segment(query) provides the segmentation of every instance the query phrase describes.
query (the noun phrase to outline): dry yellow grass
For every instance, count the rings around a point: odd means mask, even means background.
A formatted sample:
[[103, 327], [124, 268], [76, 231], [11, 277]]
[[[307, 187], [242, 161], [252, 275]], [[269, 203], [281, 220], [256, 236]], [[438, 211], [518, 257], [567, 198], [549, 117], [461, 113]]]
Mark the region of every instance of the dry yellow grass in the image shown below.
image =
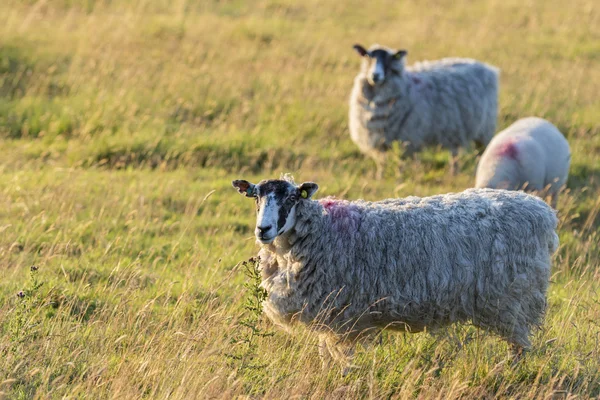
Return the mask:
[[[600, 396], [600, 217], [600, 10], [594, 1], [411, 1], [333, 2], [277, 0], [242, 1], [158, 1], [10, 0], [0, 3], [0, 339], [0, 398], [12, 398], [297, 398], [584, 398]], [[276, 335], [256, 340], [253, 354], [260, 368], [243, 368], [226, 354], [244, 350], [234, 339], [244, 335], [244, 276], [237, 263], [256, 253], [252, 236], [253, 208], [229, 186], [232, 178], [260, 179], [291, 171], [300, 180], [315, 180], [321, 187], [319, 194], [368, 199], [458, 191], [473, 185], [475, 155], [466, 151], [461, 157], [462, 172], [455, 178], [446, 173], [447, 152], [430, 150], [400, 170], [391, 165], [383, 181], [373, 181], [374, 165], [354, 148], [347, 131], [347, 99], [359, 61], [350, 47], [355, 42], [378, 42], [408, 49], [410, 61], [453, 55], [483, 59], [502, 68], [500, 128], [527, 114], [549, 118], [567, 135], [574, 155], [568, 191], [559, 201], [561, 247], [555, 257], [547, 320], [533, 340], [534, 350], [518, 365], [510, 365], [505, 344], [471, 327], [456, 327], [435, 336], [382, 334], [382, 345], [358, 351], [358, 372], [342, 379], [337, 370], [321, 373], [314, 337], [301, 328], [291, 337], [262, 322], [258, 325]], [[32, 264], [40, 268], [32, 274], [43, 286], [37, 288], [29, 275]]]

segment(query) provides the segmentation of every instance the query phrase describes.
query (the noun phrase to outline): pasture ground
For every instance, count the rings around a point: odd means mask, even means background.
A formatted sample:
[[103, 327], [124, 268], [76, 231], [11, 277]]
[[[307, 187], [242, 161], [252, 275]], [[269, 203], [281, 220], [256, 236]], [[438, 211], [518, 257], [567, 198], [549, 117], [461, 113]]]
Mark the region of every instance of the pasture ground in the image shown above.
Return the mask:
[[[259, 0], [253, 1], [122, 0], [3, 0], [0, 11], [0, 399], [49, 398], [262, 398], [583, 398], [600, 396], [600, 7], [594, 0], [378, 1]], [[320, 184], [319, 196], [334, 195], [350, 199], [370, 199], [460, 191], [473, 185], [476, 159], [472, 150], [461, 154], [461, 173], [453, 178], [447, 171], [447, 153], [433, 148], [411, 163], [392, 162], [382, 180], [374, 180], [374, 164], [360, 154], [348, 137], [347, 98], [360, 61], [350, 46], [355, 42], [385, 44], [409, 50], [408, 62], [454, 55], [481, 59], [502, 68], [499, 129], [529, 114], [548, 118], [566, 134], [574, 154], [567, 193], [559, 200], [561, 246], [555, 257], [546, 322], [533, 338], [534, 348], [522, 362], [511, 366], [505, 343], [470, 326], [457, 326], [435, 335], [382, 334], [380, 346], [358, 349], [359, 372], [342, 378], [336, 369], [322, 374], [315, 339], [300, 328], [291, 336], [248, 314], [244, 307], [249, 291], [239, 262], [255, 254], [253, 205], [230, 188], [231, 179], [258, 180], [291, 171], [298, 181], [313, 180]], [[253, 336], [241, 322], [248, 317], [259, 333], [274, 332], [274, 336]]]

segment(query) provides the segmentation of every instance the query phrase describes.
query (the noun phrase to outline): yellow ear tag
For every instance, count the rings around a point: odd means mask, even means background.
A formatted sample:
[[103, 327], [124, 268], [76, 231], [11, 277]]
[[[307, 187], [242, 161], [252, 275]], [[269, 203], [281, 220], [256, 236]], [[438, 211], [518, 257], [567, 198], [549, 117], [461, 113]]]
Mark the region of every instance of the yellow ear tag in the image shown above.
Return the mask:
[[306, 190], [302, 190], [301, 193], [301, 197], [305, 199], [308, 197], [308, 194]]

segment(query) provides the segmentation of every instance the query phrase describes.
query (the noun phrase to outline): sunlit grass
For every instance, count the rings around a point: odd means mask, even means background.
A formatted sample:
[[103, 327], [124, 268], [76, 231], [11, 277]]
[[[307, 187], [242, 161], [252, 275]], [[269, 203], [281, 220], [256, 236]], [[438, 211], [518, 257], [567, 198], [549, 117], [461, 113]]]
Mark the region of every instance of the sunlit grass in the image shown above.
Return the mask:
[[[231, 398], [241, 395], [272, 398], [534, 398], [600, 395], [600, 216], [600, 105], [599, 10], [591, 0], [534, 2], [489, 0], [484, 2], [334, 2], [275, 0], [252, 2], [11, 0], [0, 3], [0, 366], [0, 398]], [[342, 379], [337, 369], [322, 373], [314, 337], [301, 327], [291, 336], [275, 329], [276, 335], [257, 340], [256, 369], [239, 368], [227, 357], [244, 317], [244, 275], [238, 264], [256, 253], [252, 232], [254, 206], [230, 187], [232, 178], [258, 180], [291, 171], [298, 180], [315, 180], [320, 186], [318, 196], [375, 199], [460, 191], [473, 185], [476, 155], [466, 150], [460, 157], [461, 173], [454, 178], [447, 171], [447, 152], [432, 148], [412, 160], [392, 161], [383, 180], [374, 180], [374, 163], [360, 154], [347, 134], [347, 100], [359, 61], [350, 46], [375, 42], [408, 49], [410, 61], [453, 55], [482, 59], [502, 68], [499, 130], [523, 116], [538, 115], [553, 121], [569, 139], [574, 157], [567, 191], [559, 200], [561, 245], [555, 257], [546, 324], [534, 334], [532, 351], [519, 364], [511, 364], [505, 343], [472, 327], [458, 326], [430, 335], [381, 334], [381, 345], [358, 349], [358, 372]], [[29, 294], [31, 265], [43, 286]]]

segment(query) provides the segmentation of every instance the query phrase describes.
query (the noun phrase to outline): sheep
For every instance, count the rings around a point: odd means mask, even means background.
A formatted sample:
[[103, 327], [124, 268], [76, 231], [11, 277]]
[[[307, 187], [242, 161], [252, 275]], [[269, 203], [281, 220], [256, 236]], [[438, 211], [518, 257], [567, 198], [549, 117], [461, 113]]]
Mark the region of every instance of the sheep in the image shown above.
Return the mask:
[[404, 147], [406, 155], [412, 155], [427, 146], [439, 145], [451, 151], [450, 171], [456, 175], [458, 149], [466, 146], [473, 140], [480, 149], [485, 148], [495, 133], [498, 108], [499, 69], [472, 59], [460, 58], [448, 58], [429, 62], [425, 61], [405, 68], [406, 50], [395, 50], [375, 44], [367, 50], [357, 43], [354, 48], [363, 58], [361, 70], [355, 79], [350, 98], [349, 117], [349, 127], [351, 138], [363, 153], [372, 157], [377, 165], [377, 176], [382, 177], [386, 152], [396, 140]]
[[477, 169], [475, 187], [480, 188], [494, 188], [501, 189], [534, 191], [551, 196], [551, 204], [554, 209], [557, 205], [558, 194], [567, 181], [571, 158], [569, 144], [561, 132], [551, 123], [541, 118], [535, 117], [527, 117], [517, 121], [494, 137], [480, 159]]
[[307, 325], [319, 335], [319, 352], [325, 368], [332, 360], [342, 365], [344, 373], [350, 370], [354, 345], [361, 339], [369, 340], [373, 333], [386, 328], [402, 331], [415, 332], [443, 327], [456, 322], [469, 322], [504, 338], [518, 355], [530, 346], [530, 330], [541, 324], [546, 306], [546, 293], [550, 276], [551, 256], [558, 246], [557, 219], [554, 211], [541, 199], [522, 192], [490, 189], [469, 189], [461, 193], [421, 198], [411, 197], [371, 202], [360, 200], [352, 202], [328, 197], [317, 201], [312, 199], [319, 186], [311, 181], [296, 185], [290, 175], [278, 180], [264, 180], [255, 185], [243, 179], [231, 182], [238, 192], [256, 200], [257, 214], [255, 237], [261, 248], [259, 254], [262, 283], [268, 294], [262, 309], [271, 321], [289, 331], [296, 321]]

